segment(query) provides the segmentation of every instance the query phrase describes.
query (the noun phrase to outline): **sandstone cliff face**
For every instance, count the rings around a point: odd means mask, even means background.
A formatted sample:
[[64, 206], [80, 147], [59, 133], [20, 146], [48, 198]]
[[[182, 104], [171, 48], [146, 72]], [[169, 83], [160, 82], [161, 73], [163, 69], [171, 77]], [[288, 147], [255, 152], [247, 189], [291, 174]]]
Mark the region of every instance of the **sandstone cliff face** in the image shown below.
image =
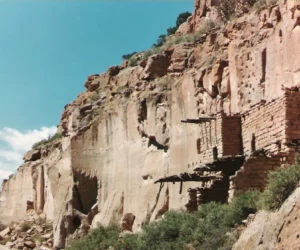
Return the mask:
[[[160, 217], [169, 209], [196, 209], [199, 203], [211, 200], [224, 201], [250, 187], [263, 189], [268, 171], [293, 161], [297, 143], [300, 137], [297, 131], [299, 127], [300, 45], [300, 4], [295, 1], [285, 1], [273, 5], [260, 12], [252, 12], [202, 36], [194, 43], [184, 43], [171, 46], [159, 54], [151, 56], [134, 67], [130, 67], [128, 62], [111, 68], [103, 74], [89, 76], [86, 85], [87, 91], [79, 95], [73, 103], [66, 106], [59, 127], [59, 132], [63, 133], [64, 137], [43, 147], [25, 157], [26, 162], [13, 177], [2, 184], [0, 219], [6, 222], [22, 219], [32, 213], [45, 214], [48, 220], [53, 221], [54, 245], [59, 248], [64, 246], [69, 235], [87, 231], [99, 223], [106, 225], [113, 222], [122, 223], [126, 230], [138, 231], [143, 224]], [[210, 18], [215, 20], [214, 1], [198, 1], [195, 6], [195, 13], [180, 29], [181, 34], [196, 32]]]

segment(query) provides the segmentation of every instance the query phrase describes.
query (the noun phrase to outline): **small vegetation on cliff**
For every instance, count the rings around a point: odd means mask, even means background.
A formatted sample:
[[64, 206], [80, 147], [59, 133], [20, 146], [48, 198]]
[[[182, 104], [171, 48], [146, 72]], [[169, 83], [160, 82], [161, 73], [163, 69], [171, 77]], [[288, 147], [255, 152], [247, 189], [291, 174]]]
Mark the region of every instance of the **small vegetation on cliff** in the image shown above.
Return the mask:
[[291, 166], [286, 169], [280, 169], [269, 174], [268, 184], [265, 189], [261, 196], [261, 200], [262, 208], [272, 210], [280, 208], [283, 203], [291, 194], [296, 188], [299, 184], [300, 180], [300, 164], [299, 159], [295, 164]]
[[185, 42], [195, 42], [203, 35], [210, 32], [215, 28], [219, 26], [219, 24], [209, 19], [208, 19], [196, 33], [183, 35], [176, 37], [174, 37], [170, 39], [166, 42], [164, 46], [166, 47], [170, 46], [174, 44], [179, 44]]
[[24, 232], [25, 232], [31, 228], [33, 224], [28, 222], [25, 222], [21, 224], [21, 231]]
[[167, 35], [165, 34], [160, 35], [157, 40], [157, 42], [153, 44], [153, 48], [160, 47], [165, 44], [167, 36], [169, 36], [175, 34], [177, 30], [180, 26], [182, 24], [187, 21], [187, 20], [192, 14], [189, 12], [184, 12], [178, 15], [176, 22], [176, 26], [168, 28], [167, 31]]
[[273, 4], [274, 4], [279, 0], [268, 0], [270, 1], [264, 0], [259, 0], [255, 1], [255, 2], [252, 9], [255, 10], [261, 11], [262, 10]]
[[174, 36], [167, 39], [167, 37], [163, 35], [159, 37], [156, 44], [150, 49], [145, 51], [139, 55], [133, 55], [129, 60], [129, 66], [133, 67], [139, 65], [137, 64], [145, 60], [149, 57], [153, 55], [161, 53], [162, 51], [168, 47], [176, 44], [185, 43], [194, 43], [198, 41], [202, 35], [206, 34], [210, 32], [215, 28], [220, 27], [219, 23], [217, 23], [209, 19], [203, 24], [202, 28], [195, 33], [193, 34], [189, 34], [178, 36]]
[[[149, 57], [149, 56], [154, 54], [157, 53], [157, 49], [165, 44], [167, 40], [167, 36], [169, 36], [175, 34], [175, 33], [181, 24], [183, 24], [192, 14], [189, 12], [184, 12], [180, 14], [179, 14], [176, 20], [176, 25], [167, 29], [167, 34], [163, 34], [158, 36], [156, 43], [155, 42], [152, 46], [152, 49], [146, 51], [143, 56], [142, 60]], [[122, 56], [122, 59], [125, 60], [129, 60], [129, 65], [132, 66], [136, 66], [138, 61], [138, 59], [135, 55], [138, 53], [136, 52], [131, 52], [133, 53], [126, 54]]]
[[276, 3], [279, 0], [268, 0], [270, 1], [264, 0], [221, 0], [216, 7], [216, 10], [219, 17], [225, 22], [231, 20], [236, 17], [242, 16], [242, 15], [251, 11], [252, 10], [256, 10], [261, 11], [261, 10], [266, 8], [271, 5]]
[[41, 146], [44, 145], [45, 145], [58, 139], [62, 137], [62, 134], [61, 133], [57, 133], [52, 136], [49, 136], [48, 139], [45, 139], [40, 141], [36, 143], [32, 146], [32, 149], [36, 149]]
[[7, 239], [0, 240], [0, 245], [7, 245], [5, 244], [11, 240], [9, 238]]
[[131, 52], [133, 53], [126, 54], [122, 56], [123, 61], [124, 60], [127, 60], [131, 58], [133, 55], [137, 54], [137, 52]]

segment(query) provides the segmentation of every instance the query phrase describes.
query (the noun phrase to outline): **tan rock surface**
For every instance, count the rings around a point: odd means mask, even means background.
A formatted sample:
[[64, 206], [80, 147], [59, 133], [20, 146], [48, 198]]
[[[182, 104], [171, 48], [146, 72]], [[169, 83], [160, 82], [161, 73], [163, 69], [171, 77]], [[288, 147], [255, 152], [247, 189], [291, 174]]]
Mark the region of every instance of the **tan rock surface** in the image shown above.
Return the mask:
[[[184, 43], [171, 46], [161, 53], [150, 57], [134, 67], [127, 67], [128, 62], [119, 67], [112, 67], [106, 73], [90, 75], [85, 84], [87, 91], [80, 94], [72, 104], [66, 105], [59, 128], [63, 138], [40, 148], [40, 160], [31, 153], [26, 155], [26, 163], [20, 167], [16, 175], [3, 182], [1, 196], [0, 220], [7, 223], [40, 215], [53, 222], [54, 247], [64, 247], [70, 235], [82, 235], [99, 223], [107, 225], [111, 222], [121, 223], [126, 213], [136, 217], [125, 226], [135, 232], [140, 229], [142, 224], [159, 218], [169, 209], [185, 209], [190, 203], [217, 199], [227, 201], [229, 188], [232, 195], [249, 187], [247, 180], [258, 180], [252, 182], [260, 188], [264, 188], [266, 171], [277, 168], [281, 163], [292, 163], [295, 152], [287, 145], [300, 138], [296, 132], [299, 112], [297, 108], [300, 82], [300, 45], [300, 29], [296, 2], [286, 1], [275, 4], [260, 13], [252, 12], [202, 36], [194, 43]], [[153, 183], [159, 179], [184, 173], [194, 173], [194, 169], [222, 158], [247, 153], [246, 161], [241, 170], [234, 169], [227, 173], [232, 179], [215, 171], [213, 177], [222, 178], [221, 182], [212, 180], [202, 183], [191, 181]], [[208, 17], [214, 18], [214, 1], [197, 0], [194, 14], [181, 29], [181, 33], [199, 30]], [[276, 156], [250, 156], [254, 151], [267, 149]], [[219, 192], [199, 194], [202, 189], [212, 189], [223, 190]], [[196, 124], [198, 118], [213, 118]], [[210, 172], [202, 171], [200, 176], [209, 176]], [[259, 168], [264, 162], [268, 169]], [[291, 102], [285, 99], [286, 95], [291, 97]], [[259, 114], [259, 120], [254, 119]]]
[[284, 249], [298, 249], [300, 245], [300, 241], [299, 237], [300, 231], [299, 227], [300, 199], [300, 189], [298, 188], [288, 199], [283, 205], [279, 211], [273, 213], [263, 211], [258, 213], [253, 220], [242, 233], [237, 243], [233, 246], [233, 250], [250, 250], [255, 249], [259, 250]]

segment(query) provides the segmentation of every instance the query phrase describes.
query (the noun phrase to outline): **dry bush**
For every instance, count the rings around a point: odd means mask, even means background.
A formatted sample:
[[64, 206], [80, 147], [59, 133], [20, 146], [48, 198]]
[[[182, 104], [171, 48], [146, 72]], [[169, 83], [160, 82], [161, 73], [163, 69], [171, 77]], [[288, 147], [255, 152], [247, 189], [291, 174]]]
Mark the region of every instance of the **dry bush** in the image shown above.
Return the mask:
[[258, 0], [221, 0], [216, 7], [216, 10], [219, 16], [223, 21], [227, 21], [231, 20], [236, 17], [238, 17], [245, 13], [249, 12], [251, 8], [257, 1]]

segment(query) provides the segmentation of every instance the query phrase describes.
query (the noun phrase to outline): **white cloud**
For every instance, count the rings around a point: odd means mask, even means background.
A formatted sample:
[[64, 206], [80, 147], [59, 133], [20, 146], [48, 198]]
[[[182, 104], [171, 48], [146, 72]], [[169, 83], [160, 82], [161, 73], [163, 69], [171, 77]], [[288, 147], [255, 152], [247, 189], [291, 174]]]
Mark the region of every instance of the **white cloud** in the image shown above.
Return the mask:
[[8, 144], [14, 151], [23, 152], [27, 151], [31, 148], [33, 144], [43, 139], [47, 139], [49, 135], [53, 135], [56, 132], [57, 128], [55, 127], [43, 127], [39, 130], [31, 130], [23, 132], [23, 133], [15, 129], [9, 128], [3, 128], [0, 132], [0, 140], [1, 140]]
[[0, 179], [6, 178], [16, 170], [23, 162], [23, 157], [26, 152], [31, 149], [32, 145], [37, 142], [47, 138], [52, 135], [56, 133], [57, 129], [56, 127], [43, 127], [39, 129], [31, 130], [22, 132], [12, 128], [3, 128], [0, 132]]
[[13, 172], [6, 170], [1, 170], [0, 168], [0, 180], [2, 181], [4, 179], [8, 179], [8, 178], [12, 173], [13, 175]]
[[0, 148], [0, 158], [5, 161], [8, 162], [18, 162], [22, 163], [22, 161], [20, 161], [20, 154], [17, 152], [10, 151], [6, 150], [1, 150]]

